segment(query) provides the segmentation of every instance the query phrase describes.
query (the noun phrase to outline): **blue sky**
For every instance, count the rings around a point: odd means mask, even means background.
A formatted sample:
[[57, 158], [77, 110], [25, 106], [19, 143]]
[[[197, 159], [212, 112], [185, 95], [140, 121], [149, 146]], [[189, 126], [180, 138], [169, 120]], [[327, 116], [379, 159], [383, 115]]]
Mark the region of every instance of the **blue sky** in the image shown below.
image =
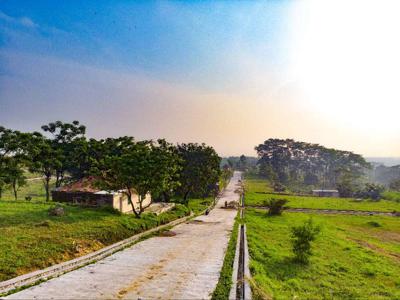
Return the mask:
[[[195, 2], [105, 1], [1, 1], [3, 34], [2, 47], [42, 56], [51, 56], [106, 68], [133, 72], [138, 69], [154, 76], [176, 80], [191, 80], [193, 84], [202, 84], [206, 87], [210, 87], [210, 82], [224, 84], [227, 73], [231, 73], [233, 81], [237, 75], [234, 68], [235, 52], [239, 46], [243, 52], [258, 52], [259, 65], [284, 63], [278, 41], [284, 26], [279, 20], [286, 7], [282, 2], [276, 1], [247, 3], [241, 2]], [[32, 26], [27, 26], [17, 21], [23, 18], [31, 20]], [[10, 18], [16, 19], [17, 23], [5, 20], [4, 15]]]
[[[390, 36], [395, 34], [396, 16], [390, 13], [395, 7], [376, 7], [375, 2], [369, 0], [360, 14], [358, 0], [351, 5], [338, 1], [299, 0], [295, 1], [88, 1], [0, 0], [0, 125], [22, 130], [38, 130], [42, 124], [59, 119], [65, 121], [79, 120], [88, 126], [90, 136], [97, 137], [131, 135], [139, 139], [164, 137], [173, 142], [199, 141], [213, 145], [221, 155], [254, 154], [254, 146], [269, 137], [294, 138], [375, 156], [395, 156], [400, 154], [400, 142], [394, 140], [400, 128], [387, 113], [396, 111], [397, 83], [392, 78], [398, 78], [395, 72], [397, 47]], [[368, 77], [362, 68], [367, 62], [376, 74]], [[380, 111], [371, 95], [381, 98], [383, 88], [388, 91], [380, 101]], [[367, 120], [385, 114], [384, 122], [372, 123]], [[383, 49], [370, 47], [370, 39], [378, 40]], [[361, 106], [364, 110], [356, 117], [351, 112]], [[378, 17], [380, 26], [370, 25], [370, 20]], [[383, 51], [389, 59], [383, 65], [380, 60]], [[375, 134], [378, 140], [370, 142], [370, 132]], [[394, 49], [389, 56], [385, 49]], [[348, 110], [340, 109], [347, 104]]]

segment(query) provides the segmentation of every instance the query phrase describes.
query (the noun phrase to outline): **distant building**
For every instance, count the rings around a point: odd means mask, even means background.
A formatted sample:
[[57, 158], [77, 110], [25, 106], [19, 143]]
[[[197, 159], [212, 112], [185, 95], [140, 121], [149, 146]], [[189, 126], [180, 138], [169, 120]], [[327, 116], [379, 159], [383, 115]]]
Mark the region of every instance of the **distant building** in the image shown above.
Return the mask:
[[[102, 190], [94, 186], [95, 178], [93, 177], [88, 177], [78, 181], [58, 188], [52, 191], [52, 197], [53, 201], [62, 202], [66, 202], [79, 205], [95, 207], [106, 206], [112, 207], [124, 213], [132, 213], [132, 208], [130, 203], [129, 203], [126, 195], [120, 191], [112, 192]], [[133, 203], [135, 204], [135, 208], [139, 208], [138, 197], [139, 196], [135, 195], [132, 198]], [[143, 206], [147, 206], [150, 201], [150, 195], [147, 195], [143, 202]]]
[[312, 190], [312, 194], [315, 196], [322, 197], [339, 197], [339, 191], [337, 190], [317, 189], [319, 190]]

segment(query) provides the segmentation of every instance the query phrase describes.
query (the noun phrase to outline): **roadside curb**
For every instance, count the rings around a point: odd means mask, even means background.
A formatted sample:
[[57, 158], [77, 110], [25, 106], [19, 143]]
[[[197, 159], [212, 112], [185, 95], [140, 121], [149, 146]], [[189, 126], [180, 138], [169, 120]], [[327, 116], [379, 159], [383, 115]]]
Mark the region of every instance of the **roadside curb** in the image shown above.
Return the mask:
[[[249, 254], [248, 249], [247, 238], [246, 225], [243, 223], [239, 224], [237, 241], [235, 253], [235, 257], [233, 266], [232, 279], [233, 284], [230, 291], [229, 299], [234, 300], [239, 300], [252, 299], [252, 294], [249, 282], [251, 275], [249, 268]], [[239, 216], [240, 220], [244, 220], [245, 204], [245, 198], [243, 193], [240, 199]]]
[[0, 283], [0, 296], [8, 294], [14, 290], [33, 285], [40, 282], [53, 278], [95, 262], [113, 254], [130, 246], [137, 242], [142, 238], [148, 235], [164, 229], [178, 225], [185, 222], [190, 219], [198, 215], [192, 214], [191, 215], [175, 220], [171, 222], [148, 230], [130, 237], [126, 239], [103, 248], [94, 252], [88, 254], [47, 268], [22, 275]]

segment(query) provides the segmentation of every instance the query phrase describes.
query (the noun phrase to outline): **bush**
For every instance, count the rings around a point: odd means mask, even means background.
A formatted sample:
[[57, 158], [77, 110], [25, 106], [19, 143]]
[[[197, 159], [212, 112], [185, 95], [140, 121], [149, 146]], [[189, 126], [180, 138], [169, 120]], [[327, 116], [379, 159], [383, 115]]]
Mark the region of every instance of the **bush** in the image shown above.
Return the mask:
[[275, 182], [273, 185], [274, 192], [284, 192], [286, 189], [286, 187], [282, 184], [279, 182]]
[[375, 200], [380, 200], [382, 197], [383, 192], [385, 191], [385, 187], [382, 185], [370, 183], [367, 183], [364, 188], [363, 190], [357, 192], [356, 195], [357, 197], [364, 198], [369, 198]]
[[268, 208], [268, 215], [281, 215], [284, 208], [284, 205], [289, 201], [285, 199], [280, 199], [272, 198], [272, 199], [264, 201], [264, 206]]
[[311, 218], [301, 226], [293, 227], [291, 228], [292, 234], [292, 240], [293, 252], [295, 256], [295, 261], [302, 263], [308, 263], [309, 258], [312, 254], [311, 248], [311, 244], [317, 237], [321, 230], [320, 226], [314, 225]]
[[400, 179], [395, 179], [397, 180], [392, 181], [389, 186], [390, 189], [394, 191], [400, 192]]
[[400, 202], [400, 192], [390, 191], [386, 191], [382, 193], [382, 198], [386, 200], [398, 202]]

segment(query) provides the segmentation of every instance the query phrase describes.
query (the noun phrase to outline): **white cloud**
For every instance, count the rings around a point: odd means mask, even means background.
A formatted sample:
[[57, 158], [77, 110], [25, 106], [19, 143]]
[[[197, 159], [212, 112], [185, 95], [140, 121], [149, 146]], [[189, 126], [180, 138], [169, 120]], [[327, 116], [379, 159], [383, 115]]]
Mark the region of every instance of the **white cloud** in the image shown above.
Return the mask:
[[0, 20], [2, 20], [9, 23], [23, 26], [29, 28], [34, 28], [38, 26], [37, 24], [32, 21], [33, 20], [29, 18], [24, 16], [19, 18], [13, 17], [6, 14], [1, 11], [0, 12]]

